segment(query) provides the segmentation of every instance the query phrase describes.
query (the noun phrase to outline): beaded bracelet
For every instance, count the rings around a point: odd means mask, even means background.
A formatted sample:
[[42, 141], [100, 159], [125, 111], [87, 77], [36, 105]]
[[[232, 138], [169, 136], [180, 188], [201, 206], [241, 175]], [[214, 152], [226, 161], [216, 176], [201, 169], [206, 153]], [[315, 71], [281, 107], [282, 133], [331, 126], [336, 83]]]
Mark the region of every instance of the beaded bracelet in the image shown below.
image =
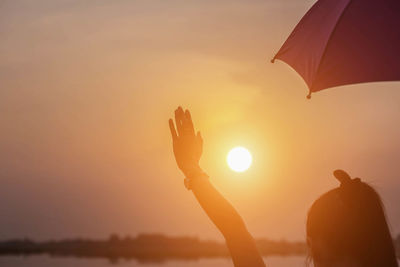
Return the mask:
[[192, 190], [192, 184], [194, 180], [201, 179], [208, 179], [209, 177], [205, 172], [201, 171], [196, 171], [195, 173], [191, 174], [184, 179], [184, 184], [187, 190]]

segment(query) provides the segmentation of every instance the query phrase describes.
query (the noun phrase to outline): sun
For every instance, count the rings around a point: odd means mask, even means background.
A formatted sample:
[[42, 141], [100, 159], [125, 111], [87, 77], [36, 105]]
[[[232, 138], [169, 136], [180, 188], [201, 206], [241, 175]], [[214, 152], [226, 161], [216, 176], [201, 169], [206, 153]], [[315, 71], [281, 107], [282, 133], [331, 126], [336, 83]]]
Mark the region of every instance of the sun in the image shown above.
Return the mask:
[[251, 166], [252, 162], [252, 156], [251, 154], [246, 148], [242, 147], [235, 147], [230, 150], [227, 156], [227, 162], [229, 167], [234, 171], [239, 172], [243, 172], [247, 170]]

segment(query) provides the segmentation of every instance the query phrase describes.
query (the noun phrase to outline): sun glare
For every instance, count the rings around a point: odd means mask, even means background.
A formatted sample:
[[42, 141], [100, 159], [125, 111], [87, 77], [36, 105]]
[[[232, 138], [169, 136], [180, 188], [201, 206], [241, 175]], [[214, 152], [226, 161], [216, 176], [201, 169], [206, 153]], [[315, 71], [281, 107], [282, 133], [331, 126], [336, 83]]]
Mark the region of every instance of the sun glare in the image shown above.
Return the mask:
[[232, 149], [228, 152], [227, 158], [227, 162], [229, 167], [234, 171], [239, 172], [243, 172], [245, 171], [251, 166], [252, 162], [252, 157], [250, 153], [246, 148], [242, 147], [236, 147]]

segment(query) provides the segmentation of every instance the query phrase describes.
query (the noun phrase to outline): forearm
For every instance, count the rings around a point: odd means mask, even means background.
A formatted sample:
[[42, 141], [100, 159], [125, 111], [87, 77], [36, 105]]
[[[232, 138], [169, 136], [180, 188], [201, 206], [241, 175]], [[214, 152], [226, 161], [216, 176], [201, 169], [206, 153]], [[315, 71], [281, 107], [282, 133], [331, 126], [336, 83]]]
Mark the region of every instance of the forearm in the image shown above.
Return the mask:
[[235, 267], [266, 267], [256, 247], [254, 240], [246, 228], [245, 224], [240, 216], [234, 208], [214, 187], [207, 178], [201, 178], [199, 179], [194, 179], [191, 184], [191, 188], [196, 198], [205, 212], [223, 235], [233, 260]]
[[247, 231], [244, 223], [241, 217], [233, 207], [215, 188], [208, 179], [194, 179], [192, 182], [192, 190], [196, 198], [203, 209], [211, 220], [225, 237], [228, 241], [235, 233]]

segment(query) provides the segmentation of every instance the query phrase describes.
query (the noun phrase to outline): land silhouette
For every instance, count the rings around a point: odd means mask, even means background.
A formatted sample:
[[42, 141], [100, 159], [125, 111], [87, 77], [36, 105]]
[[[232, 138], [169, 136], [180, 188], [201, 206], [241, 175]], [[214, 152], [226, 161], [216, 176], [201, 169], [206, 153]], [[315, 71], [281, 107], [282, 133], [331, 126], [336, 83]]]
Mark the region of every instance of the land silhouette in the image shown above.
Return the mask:
[[[72, 239], [54, 240], [38, 242], [28, 239], [20, 239], [8, 240], [0, 242], [0, 256], [13, 255], [19, 255], [26, 256], [44, 254], [52, 256], [69, 257], [102, 258], [106, 258], [114, 262], [120, 259], [133, 259], [143, 262], [160, 262], [172, 259], [192, 259], [207, 258], [230, 257], [229, 252], [224, 243], [210, 240], [202, 240], [196, 237], [174, 237], [161, 234], [140, 234], [135, 237], [126, 236], [122, 238], [118, 234], [113, 234], [107, 239], [99, 240], [80, 238]], [[274, 241], [266, 239], [258, 239], [256, 242], [261, 254], [265, 256], [272, 255], [306, 255], [306, 244], [303, 242]]]
[[[230, 257], [229, 252], [224, 243], [210, 240], [202, 240], [196, 237], [187, 237], [189, 236], [175, 237], [169, 236], [162, 234], [140, 234], [135, 237], [126, 236], [122, 237], [116, 234], [112, 234], [108, 239], [98, 240], [81, 238], [45, 241], [39, 242], [26, 238], [0, 241], [0, 256], [27, 256], [44, 254], [45, 255], [61, 257], [106, 258], [112, 262], [116, 262], [121, 259], [128, 260], [134, 259], [140, 262], [161, 262], [171, 260], [194, 260], [202, 258], [226, 258]], [[305, 242], [291, 242], [283, 240], [277, 241], [266, 239], [257, 239], [256, 243], [261, 255], [265, 256], [278, 255], [282, 256], [307, 255], [307, 248]], [[398, 257], [400, 258], [400, 234], [394, 241]]]

